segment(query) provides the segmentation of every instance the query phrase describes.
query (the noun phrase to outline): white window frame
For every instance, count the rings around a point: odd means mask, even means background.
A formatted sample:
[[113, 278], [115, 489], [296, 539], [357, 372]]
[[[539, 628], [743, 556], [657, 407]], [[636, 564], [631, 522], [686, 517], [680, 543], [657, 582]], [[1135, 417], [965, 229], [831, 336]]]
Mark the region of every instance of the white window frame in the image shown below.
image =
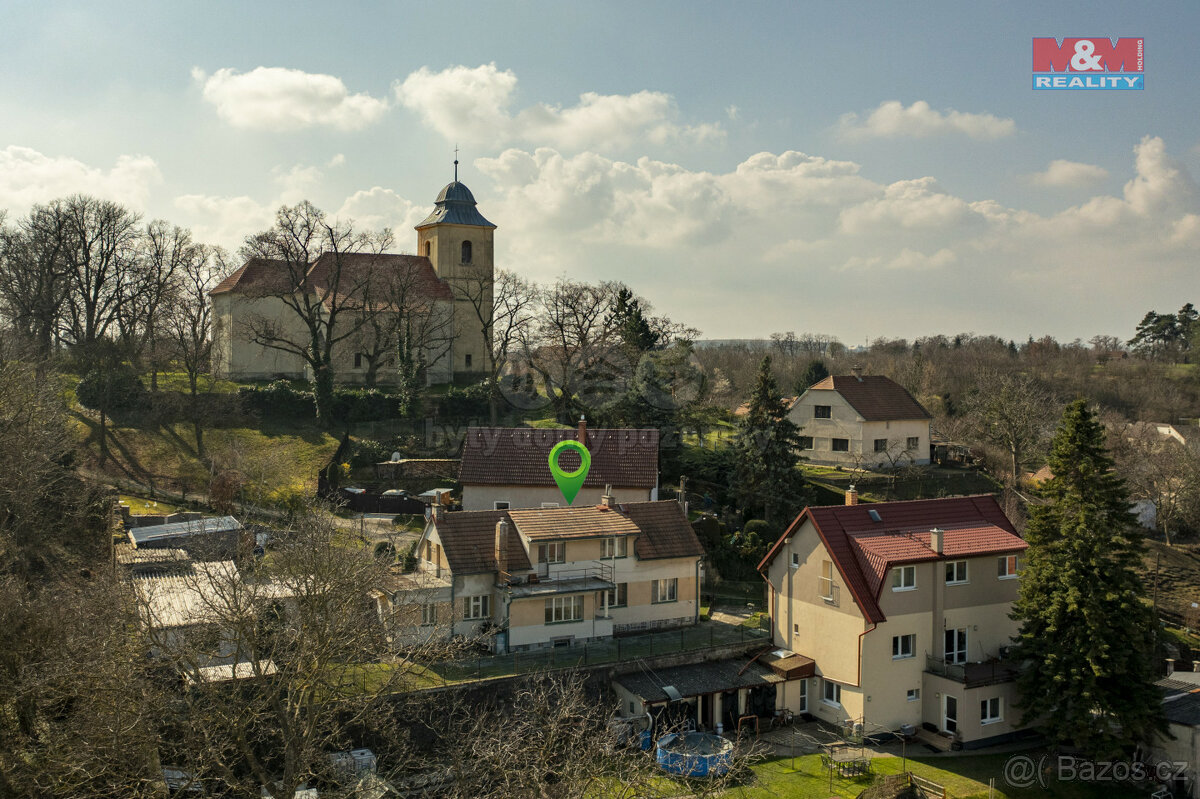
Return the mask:
[[913, 688], [907, 690], [906, 695], [906, 700], [910, 702], [920, 700], [920, 688]]
[[496, 500], [493, 504], [493, 510], [506, 510], [510, 509], [510, 502], [503, 500]]
[[906, 441], [906, 451], [914, 451], [920, 448], [920, 436], [909, 436]]
[[490, 596], [485, 595], [463, 597], [464, 604], [463, 615], [464, 620], [482, 620], [490, 617]]
[[818, 579], [818, 588], [819, 596], [828, 601], [832, 601], [834, 592], [833, 565], [832, 560], [823, 560], [821, 567], [822, 570], [821, 575]]
[[612, 608], [626, 607], [628, 603], [628, 583], [619, 583], [613, 588], [609, 589], [605, 592], [608, 596], [607, 607]]
[[944, 644], [951, 644], [944, 646], [944, 661], [952, 664], [965, 664], [968, 658], [969, 646], [969, 632], [967, 627], [961, 628], [947, 628], [944, 632]]
[[980, 721], [981, 725], [985, 725], [997, 723], [1003, 721], [1003, 701], [1002, 697], [992, 697], [980, 701], [981, 710], [980, 713]]
[[616, 536], [603, 539], [601, 559], [618, 559], [628, 557], [628, 536]]
[[916, 589], [916, 569], [915, 565], [902, 566], [894, 567], [892, 571], [892, 591], [896, 592], [903, 591], [910, 591]]
[[[969, 572], [968, 561], [964, 560], [957, 560], [945, 562], [946, 570], [946, 577], [945, 581], [946, 585], [960, 585], [969, 583]], [[961, 577], [959, 568], [961, 565]]]
[[909, 659], [915, 657], [916, 639], [915, 634], [906, 634], [892, 637], [892, 660]]
[[824, 678], [822, 678], [823, 688], [822, 700], [825, 704], [836, 707], [841, 707], [841, 685]]
[[799, 568], [801, 562], [800, 557], [800, 553], [796, 552], [791, 552], [791, 561], [790, 566], [794, 569]]
[[549, 541], [538, 545], [538, 559], [540, 563], [565, 563], [565, 541]]
[[803, 678], [798, 681], [799, 685], [799, 708], [798, 712], [803, 713], [807, 712], [808, 708], [807, 702], [808, 696], [807, 688], [808, 682], [808, 678]]
[[[832, 419], [832, 405], [813, 405], [813, 419]], [[822, 408], [825, 412], [823, 415], [821, 412]]]
[[[846, 438], [836, 437], [830, 439], [831, 443], [831, 451], [836, 452], [850, 452], [850, 439]], [[837, 442], [844, 442], [845, 446], [841, 448], [836, 446]]]
[[1019, 575], [1021, 564], [1019, 555], [1013, 554], [998, 557], [997, 578], [1001, 580], [1016, 579]]
[[886, 453], [888, 450], [888, 438], [873, 439], [873, 452], [877, 454]]
[[556, 502], [542, 502], [540, 506], [544, 509], [549, 508], [556, 508], [560, 507], [560, 503]]
[[797, 622], [793, 624], [793, 635], [800, 635], [800, 624]]
[[437, 622], [437, 607], [435, 603], [423, 603], [421, 606], [421, 626], [434, 626]]
[[653, 580], [652, 604], [661, 604], [677, 601], [678, 595], [678, 578], [666, 578], [666, 579]]
[[545, 624], [556, 624], [582, 621], [584, 616], [584, 599], [582, 594], [549, 597], [545, 601]]

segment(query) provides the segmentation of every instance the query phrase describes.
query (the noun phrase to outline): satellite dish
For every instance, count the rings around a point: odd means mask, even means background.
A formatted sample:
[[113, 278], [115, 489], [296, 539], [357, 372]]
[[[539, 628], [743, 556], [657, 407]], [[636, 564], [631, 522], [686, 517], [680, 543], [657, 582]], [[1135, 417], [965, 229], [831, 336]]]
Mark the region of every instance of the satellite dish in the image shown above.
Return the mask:
[[391, 456], [391, 462], [395, 463], [400, 461], [401, 455], [399, 451], [394, 451]]

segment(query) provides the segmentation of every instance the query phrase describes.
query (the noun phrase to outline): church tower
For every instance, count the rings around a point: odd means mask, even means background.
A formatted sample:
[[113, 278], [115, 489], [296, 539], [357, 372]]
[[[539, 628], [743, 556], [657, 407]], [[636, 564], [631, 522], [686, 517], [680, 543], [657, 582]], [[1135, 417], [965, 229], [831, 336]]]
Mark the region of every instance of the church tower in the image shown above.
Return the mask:
[[447, 282], [454, 295], [454, 318], [455, 342], [451, 351], [454, 374], [487, 372], [490, 344], [484, 340], [476, 308], [487, 314], [491, 312], [494, 275], [494, 256], [493, 237], [496, 226], [483, 217], [470, 190], [457, 180], [458, 163], [455, 159], [455, 180], [444, 187], [438, 195], [433, 213], [417, 225], [417, 253], [429, 259], [436, 274]]

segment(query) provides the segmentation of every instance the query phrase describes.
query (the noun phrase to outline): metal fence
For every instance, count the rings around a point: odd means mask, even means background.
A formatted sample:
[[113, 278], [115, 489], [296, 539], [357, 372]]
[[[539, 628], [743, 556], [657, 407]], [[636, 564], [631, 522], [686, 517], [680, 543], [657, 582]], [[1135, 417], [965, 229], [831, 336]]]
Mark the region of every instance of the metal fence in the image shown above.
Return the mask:
[[769, 641], [769, 631], [738, 625], [704, 623], [699, 625], [661, 632], [631, 635], [569, 645], [561, 645], [527, 651], [460, 659], [431, 665], [428, 669], [445, 683], [458, 682], [548, 670], [575, 668], [615, 663], [657, 656], [706, 650], [716, 646]]

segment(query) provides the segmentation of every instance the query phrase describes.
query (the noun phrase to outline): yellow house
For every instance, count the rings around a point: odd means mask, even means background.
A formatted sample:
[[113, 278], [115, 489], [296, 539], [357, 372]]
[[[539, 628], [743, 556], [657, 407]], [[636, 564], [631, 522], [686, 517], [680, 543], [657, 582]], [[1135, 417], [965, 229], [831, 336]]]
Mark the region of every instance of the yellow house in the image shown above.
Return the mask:
[[767, 582], [772, 641], [783, 650], [811, 658], [817, 667], [810, 689], [793, 693], [792, 712], [806, 712], [839, 726], [863, 725], [864, 731], [919, 729], [941, 733], [941, 740], [970, 747], [1006, 740], [1020, 731], [1014, 665], [1006, 660], [1007, 647], [1018, 627], [1008, 616], [1017, 594], [1021, 554], [1027, 547], [992, 496], [979, 496], [859, 505], [851, 494], [845, 506], [807, 507], [771, 548], [758, 567]]
[[702, 548], [680, 504], [670, 501], [618, 503], [608, 494], [596, 505], [434, 513], [417, 545], [418, 569], [413, 591], [398, 590], [389, 598], [393, 607], [422, 603], [421, 624], [440, 627], [451, 635], [479, 636], [494, 633], [493, 646], [499, 653], [604, 639], [618, 633], [693, 625], [698, 620]]
[[813, 464], [886, 468], [909, 464], [926, 465], [930, 463], [930, 413], [904, 388], [885, 376], [855, 374], [830, 376], [808, 388], [791, 406], [789, 418], [801, 428], [801, 449], [804, 456]]

